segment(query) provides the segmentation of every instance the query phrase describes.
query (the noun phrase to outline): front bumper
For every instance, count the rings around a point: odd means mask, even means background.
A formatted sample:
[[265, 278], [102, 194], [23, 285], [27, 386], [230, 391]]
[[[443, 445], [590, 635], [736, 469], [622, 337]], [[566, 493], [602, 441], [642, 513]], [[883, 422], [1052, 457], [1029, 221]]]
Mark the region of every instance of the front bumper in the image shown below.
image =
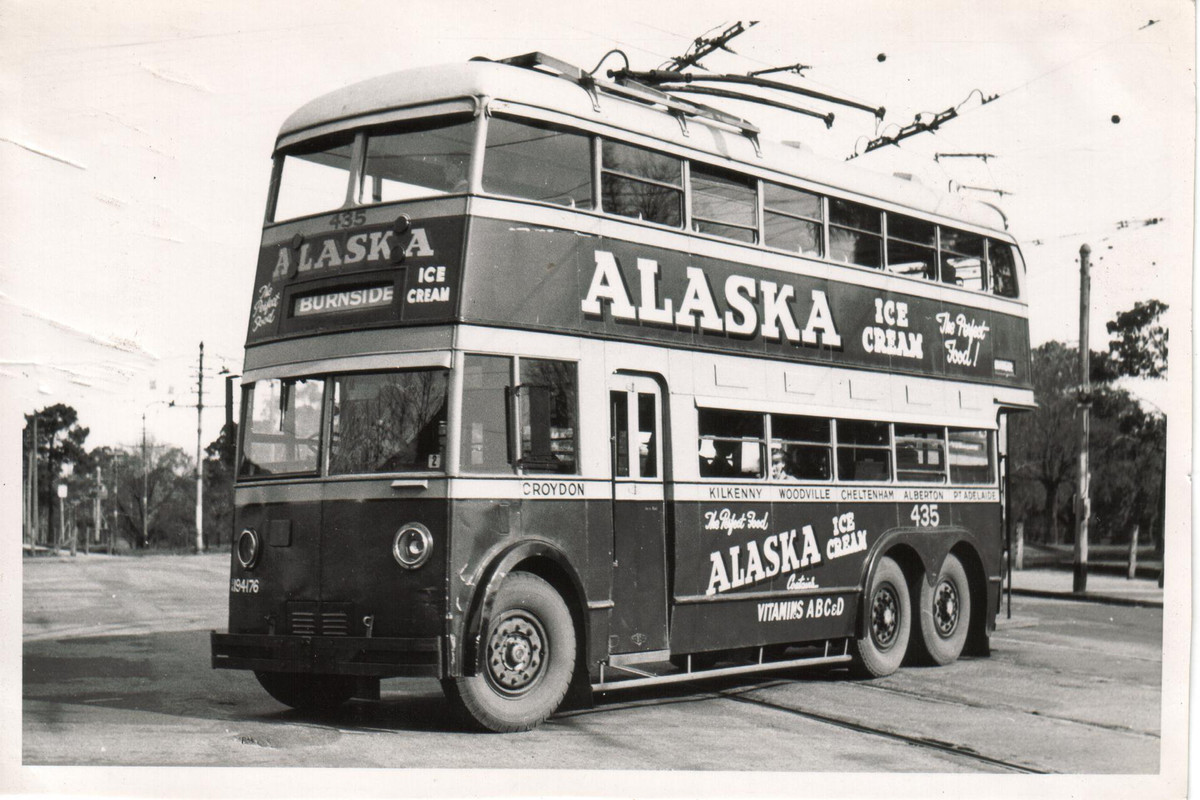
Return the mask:
[[267, 635], [263, 634], [224, 634], [213, 631], [210, 635], [213, 668], [318, 674], [333, 674], [376, 677], [443, 677], [442, 637], [408, 638]]

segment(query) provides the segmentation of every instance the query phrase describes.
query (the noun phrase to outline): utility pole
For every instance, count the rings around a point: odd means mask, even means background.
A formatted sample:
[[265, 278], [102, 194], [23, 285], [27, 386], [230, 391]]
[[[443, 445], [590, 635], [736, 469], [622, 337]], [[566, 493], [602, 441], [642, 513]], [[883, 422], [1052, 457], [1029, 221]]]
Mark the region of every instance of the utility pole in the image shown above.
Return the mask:
[[1074, 547], [1074, 571], [1073, 592], [1078, 593], [1086, 592], [1088, 567], [1088, 529], [1091, 506], [1089, 492], [1090, 476], [1089, 472], [1090, 396], [1090, 354], [1088, 328], [1089, 324], [1090, 269], [1089, 265], [1090, 247], [1085, 242], [1080, 249], [1080, 314], [1079, 343], [1080, 365], [1080, 447], [1076, 512], [1076, 533]]
[[36, 549], [38, 544], [40, 524], [40, 516], [38, 482], [39, 461], [38, 454], [38, 415], [36, 410], [33, 417], [32, 473], [31, 471], [32, 485], [31, 491], [32, 523], [33, 527], [32, 536], [32, 553], [36, 555]]
[[196, 475], [196, 537], [195, 550], [197, 554], [204, 553], [203, 524], [203, 461], [202, 436], [203, 382], [204, 344], [200, 341], [199, 350], [197, 424]]

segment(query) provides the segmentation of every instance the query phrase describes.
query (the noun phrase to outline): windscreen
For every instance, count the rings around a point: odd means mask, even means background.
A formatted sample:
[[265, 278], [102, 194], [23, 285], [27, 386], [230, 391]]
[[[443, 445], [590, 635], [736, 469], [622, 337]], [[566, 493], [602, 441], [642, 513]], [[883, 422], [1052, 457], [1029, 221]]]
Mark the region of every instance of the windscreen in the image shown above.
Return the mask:
[[274, 219], [280, 221], [329, 211], [340, 208], [345, 204], [350, 183], [354, 133], [348, 132], [334, 137], [323, 137], [317, 141], [303, 143], [284, 154], [275, 206]]
[[[348, 131], [297, 144], [283, 152], [272, 221], [277, 222], [338, 210], [350, 205], [366, 205], [465, 192], [468, 186], [475, 125], [471, 117], [440, 117], [358, 131]], [[356, 155], [357, 137], [362, 137], [362, 155]], [[357, 176], [352, 190], [352, 176]]]
[[316, 472], [319, 464], [321, 419], [324, 390], [324, 379], [258, 380], [245, 389], [246, 420], [239, 475], [243, 477], [312, 473]]
[[332, 378], [333, 399], [329, 474], [334, 475], [439, 470], [443, 468], [446, 433], [446, 405], [448, 374], [447, 370], [416, 370], [412, 371], [342, 375]]

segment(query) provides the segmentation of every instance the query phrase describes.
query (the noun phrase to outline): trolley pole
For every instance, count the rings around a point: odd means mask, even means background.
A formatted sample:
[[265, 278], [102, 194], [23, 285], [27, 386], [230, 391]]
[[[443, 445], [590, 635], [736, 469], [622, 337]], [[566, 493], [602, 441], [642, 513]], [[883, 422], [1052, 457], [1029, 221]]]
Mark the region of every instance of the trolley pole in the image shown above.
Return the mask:
[[1090, 400], [1090, 354], [1088, 330], [1089, 318], [1090, 275], [1089, 266], [1090, 247], [1085, 243], [1080, 248], [1080, 311], [1079, 345], [1080, 363], [1080, 446], [1076, 516], [1076, 533], [1074, 547], [1074, 571], [1073, 592], [1078, 593], [1086, 592], [1088, 567], [1088, 530], [1091, 506], [1089, 492], [1090, 477], [1089, 468]]
[[195, 515], [196, 529], [195, 552], [199, 554], [204, 552], [203, 525], [203, 460], [202, 437], [203, 383], [203, 370], [204, 350], [203, 341], [199, 346], [197, 422], [196, 477], [196, 511]]

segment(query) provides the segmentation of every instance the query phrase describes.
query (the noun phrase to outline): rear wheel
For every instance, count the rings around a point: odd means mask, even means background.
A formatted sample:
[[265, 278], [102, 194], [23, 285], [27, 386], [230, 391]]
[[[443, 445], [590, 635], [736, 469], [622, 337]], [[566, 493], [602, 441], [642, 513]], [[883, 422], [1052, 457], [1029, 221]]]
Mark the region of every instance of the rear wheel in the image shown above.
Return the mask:
[[576, 658], [576, 635], [569, 610], [560, 595], [544, 580], [528, 573], [513, 573], [504, 581], [497, 595], [493, 614], [480, 645], [484, 648], [482, 670], [476, 675], [448, 679], [442, 683], [446, 696], [480, 728], [497, 732], [528, 731], [543, 721], [559, 707], [569, 687]]
[[882, 677], [893, 673], [901, 666], [908, 645], [911, 627], [911, 604], [904, 574], [894, 560], [885, 556], [876, 564], [868, 590], [864, 636], [854, 642], [852, 671], [862, 677]]
[[324, 675], [255, 671], [255, 676], [264, 689], [277, 701], [292, 708], [307, 711], [329, 711], [343, 704], [352, 697], [355, 689], [354, 679], [348, 676]]
[[917, 641], [923, 660], [938, 665], [944, 665], [954, 662], [960, 655], [966, 642], [971, 614], [971, 596], [966, 572], [960, 560], [955, 555], [948, 555], [945, 559], [933, 586], [922, 580], [918, 599], [920, 614], [920, 637]]

